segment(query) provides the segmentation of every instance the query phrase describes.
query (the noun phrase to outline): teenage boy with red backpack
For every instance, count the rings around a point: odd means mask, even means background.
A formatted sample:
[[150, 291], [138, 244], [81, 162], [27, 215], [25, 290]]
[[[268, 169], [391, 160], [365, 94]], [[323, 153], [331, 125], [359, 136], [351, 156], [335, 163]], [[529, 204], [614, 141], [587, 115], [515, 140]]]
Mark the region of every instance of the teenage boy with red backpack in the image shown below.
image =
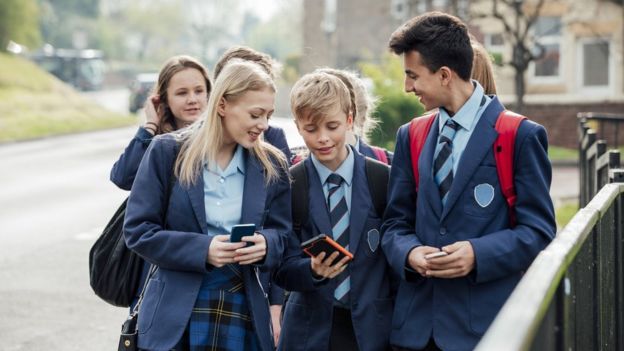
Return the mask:
[[[399, 129], [389, 184], [388, 205], [384, 216], [382, 247], [392, 267], [402, 277], [395, 305], [391, 343], [395, 350], [468, 350], [474, 348], [534, 258], [553, 238], [556, 230], [553, 207], [549, 192], [551, 177], [551, 166], [547, 156], [547, 138], [545, 128], [506, 111], [496, 96], [486, 96], [478, 82], [470, 79], [473, 54], [466, 26], [457, 18], [437, 11], [413, 18], [392, 34], [389, 45], [394, 53], [403, 56], [405, 72], [405, 90], [416, 95], [428, 110], [439, 108], [429, 126], [415, 128], [410, 122]], [[500, 178], [511, 178], [516, 196], [502, 193], [498, 172], [506, 168], [498, 164], [502, 158], [514, 169]], [[500, 118], [521, 122], [515, 126], [502, 128], [512, 131], [511, 136], [499, 137], [500, 128], [495, 125]], [[417, 157], [417, 175], [412, 168], [412, 157]], [[507, 199], [514, 204], [508, 207]]]

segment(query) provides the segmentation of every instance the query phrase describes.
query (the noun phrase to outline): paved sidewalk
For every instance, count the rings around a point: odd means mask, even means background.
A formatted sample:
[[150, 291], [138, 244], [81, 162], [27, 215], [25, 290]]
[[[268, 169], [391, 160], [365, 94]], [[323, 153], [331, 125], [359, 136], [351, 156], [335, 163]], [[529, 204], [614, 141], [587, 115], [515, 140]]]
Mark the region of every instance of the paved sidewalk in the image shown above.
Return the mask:
[[561, 204], [565, 202], [578, 201], [579, 189], [579, 173], [578, 166], [553, 166], [553, 176], [550, 193], [556, 209]]

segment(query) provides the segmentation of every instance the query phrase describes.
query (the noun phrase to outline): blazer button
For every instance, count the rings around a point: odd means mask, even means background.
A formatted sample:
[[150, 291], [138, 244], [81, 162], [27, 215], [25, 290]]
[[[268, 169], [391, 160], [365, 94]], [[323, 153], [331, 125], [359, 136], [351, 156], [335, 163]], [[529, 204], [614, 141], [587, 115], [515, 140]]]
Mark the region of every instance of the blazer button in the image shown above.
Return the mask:
[[444, 235], [448, 232], [447, 231], [445, 227], [441, 227], [439, 231], [440, 235]]

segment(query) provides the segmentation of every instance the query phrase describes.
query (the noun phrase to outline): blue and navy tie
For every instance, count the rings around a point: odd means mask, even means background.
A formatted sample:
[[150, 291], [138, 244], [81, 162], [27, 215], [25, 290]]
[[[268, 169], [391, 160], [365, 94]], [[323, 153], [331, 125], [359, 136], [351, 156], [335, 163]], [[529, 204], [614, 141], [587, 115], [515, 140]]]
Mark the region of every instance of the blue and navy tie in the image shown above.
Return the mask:
[[452, 145], [453, 139], [458, 128], [458, 124], [451, 119], [448, 119], [443, 127], [438, 140], [438, 144], [435, 151], [433, 169], [434, 178], [437, 185], [438, 185], [440, 197], [444, 207], [453, 181], [453, 168]]
[[[332, 227], [332, 236], [335, 241], [347, 250], [349, 250], [349, 220], [348, 209], [344, 193], [344, 187], [342, 187], [343, 178], [337, 174], [333, 173], [327, 178], [328, 188], [328, 206], [330, 214], [330, 219]], [[348, 306], [350, 285], [350, 277], [346, 270], [334, 278], [337, 280], [337, 286], [334, 292], [334, 298], [341, 304]]]

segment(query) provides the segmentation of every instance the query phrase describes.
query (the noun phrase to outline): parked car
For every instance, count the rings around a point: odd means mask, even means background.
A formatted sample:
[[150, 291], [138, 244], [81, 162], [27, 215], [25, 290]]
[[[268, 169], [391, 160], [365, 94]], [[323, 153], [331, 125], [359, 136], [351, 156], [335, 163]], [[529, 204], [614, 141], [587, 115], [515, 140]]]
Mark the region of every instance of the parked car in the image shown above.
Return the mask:
[[158, 73], [143, 73], [137, 75], [135, 79], [130, 85], [129, 110], [131, 113], [135, 113], [144, 106], [145, 102], [150, 94], [153, 90], [156, 83], [158, 79]]

